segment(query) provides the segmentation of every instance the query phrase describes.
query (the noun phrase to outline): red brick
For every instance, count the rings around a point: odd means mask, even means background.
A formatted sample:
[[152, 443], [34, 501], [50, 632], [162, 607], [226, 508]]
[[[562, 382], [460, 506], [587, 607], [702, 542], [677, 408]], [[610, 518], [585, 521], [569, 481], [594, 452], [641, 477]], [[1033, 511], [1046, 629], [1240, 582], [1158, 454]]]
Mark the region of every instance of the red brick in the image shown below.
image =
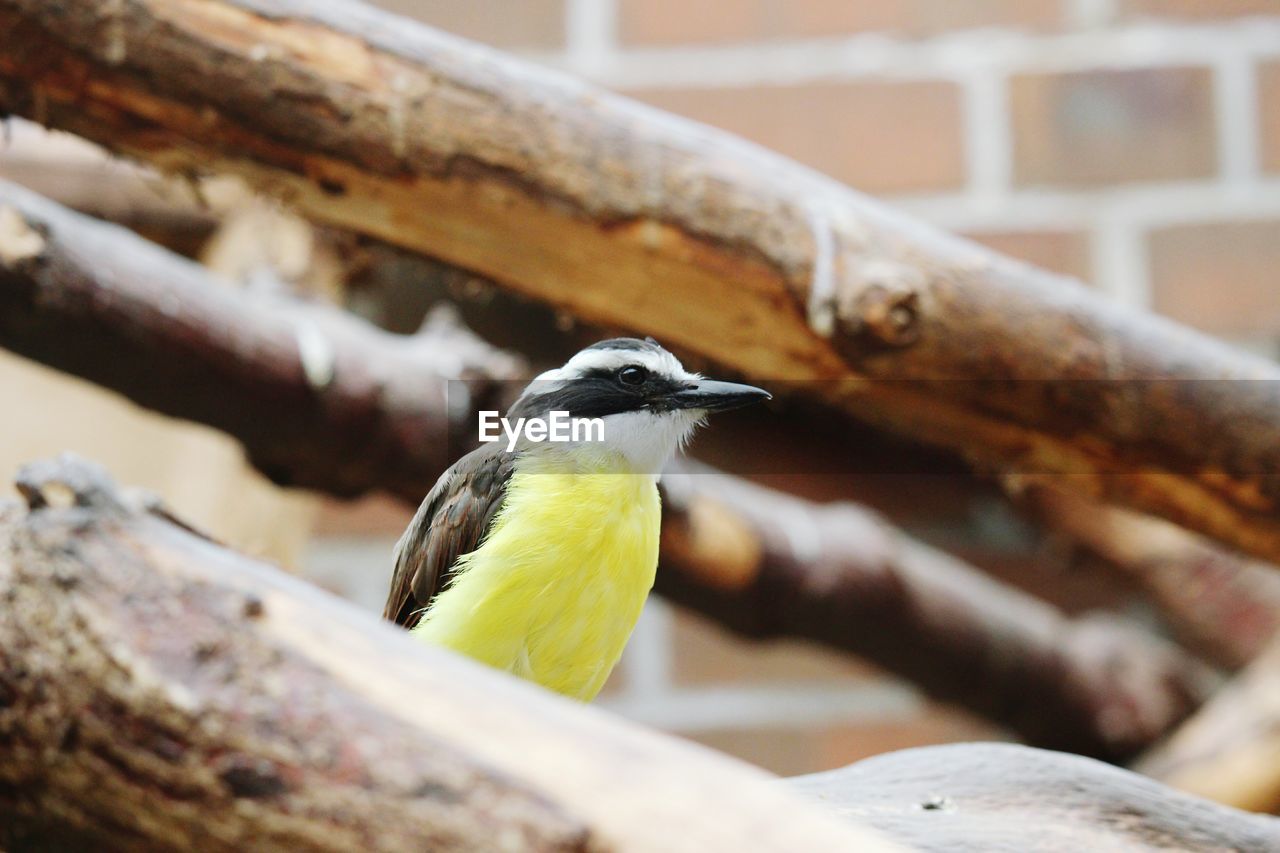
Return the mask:
[[908, 36], [927, 36], [950, 30], [985, 27], [1053, 28], [1061, 23], [1061, 0], [880, 0], [876, 2], [850, 2], [846, 0], [808, 0], [802, 3], [785, 0], [716, 0], [712, 2], [690, 3], [677, 0], [621, 0], [619, 10], [620, 38], [625, 45], [664, 45], [810, 38], [876, 31]]
[[1259, 67], [1258, 74], [1259, 120], [1261, 133], [1260, 146], [1260, 155], [1263, 168], [1271, 172], [1280, 172], [1280, 63], [1269, 63]]
[[1065, 274], [1088, 281], [1091, 276], [1089, 237], [1084, 232], [1051, 230], [1053, 231], [1021, 231], [973, 232], [963, 235], [999, 252], [1050, 271]]
[[955, 189], [964, 183], [964, 173], [961, 106], [957, 87], [947, 82], [896, 82], [822, 83], [792, 86], [644, 90], [628, 93], [660, 108], [726, 129], [780, 152], [867, 192], [890, 193]]
[[1166, 18], [1199, 20], [1222, 19], [1245, 16], [1280, 14], [1280, 7], [1275, 0], [1122, 0], [1118, 9], [1121, 19], [1146, 18]]
[[733, 684], [773, 684], [822, 681], [848, 683], [867, 678], [876, 672], [870, 667], [849, 656], [794, 641], [752, 642], [735, 637], [723, 629], [701, 618], [678, 610], [671, 635], [674, 649], [672, 681], [679, 686], [699, 686]]
[[374, 5], [469, 39], [508, 49], [549, 49], [563, 46], [565, 39], [565, 12], [563, 0], [522, 0], [518, 3], [507, 0], [468, 0], [461, 2], [446, 0], [370, 0]]
[[1171, 317], [1214, 334], [1248, 336], [1280, 333], [1280, 292], [1275, 271], [1280, 268], [1280, 220], [1178, 226], [1156, 231], [1149, 238], [1150, 263], [1154, 309]]
[[1216, 147], [1211, 72], [1204, 68], [1161, 68], [1019, 75], [1011, 81], [1011, 119], [1013, 132], [1015, 181], [1021, 185], [1093, 186], [1124, 182], [1206, 178], [1216, 170]]

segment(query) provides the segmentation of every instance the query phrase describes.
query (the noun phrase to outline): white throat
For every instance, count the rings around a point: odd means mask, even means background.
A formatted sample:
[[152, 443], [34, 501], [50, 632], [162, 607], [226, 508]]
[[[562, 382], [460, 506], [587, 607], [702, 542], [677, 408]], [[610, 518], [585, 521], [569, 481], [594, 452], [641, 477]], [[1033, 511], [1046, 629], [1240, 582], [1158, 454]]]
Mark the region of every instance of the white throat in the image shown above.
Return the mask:
[[603, 420], [603, 439], [568, 443], [520, 444], [523, 450], [550, 461], [559, 459], [573, 467], [652, 476], [656, 482], [669, 461], [681, 449], [704, 419], [705, 412], [698, 410], [680, 410], [658, 414], [646, 411], [627, 412], [605, 416]]

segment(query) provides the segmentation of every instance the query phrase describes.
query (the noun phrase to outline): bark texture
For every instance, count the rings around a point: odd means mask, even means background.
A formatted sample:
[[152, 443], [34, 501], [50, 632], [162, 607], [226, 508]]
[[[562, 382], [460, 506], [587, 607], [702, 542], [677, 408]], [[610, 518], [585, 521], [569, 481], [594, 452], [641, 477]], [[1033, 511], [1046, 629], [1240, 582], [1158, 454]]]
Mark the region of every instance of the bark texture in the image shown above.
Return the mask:
[[914, 850], [942, 853], [989, 853], [993, 851], [1088, 851], [1092, 853], [1180, 852], [1187, 853], [1256, 852], [1280, 849], [1280, 819], [1250, 814], [1173, 791], [1143, 776], [1084, 758], [1005, 744], [955, 744], [904, 750], [878, 756], [838, 770], [788, 780], [788, 784], [812, 798]]
[[[387, 487], [416, 503], [467, 442], [437, 438], [447, 424], [471, 424], [485, 397], [477, 392], [450, 408], [440, 390], [453, 369], [491, 378], [518, 362], [458, 330], [411, 340], [378, 332], [355, 318], [327, 311], [304, 347], [297, 326], [319, 310], [224, 289], [198, 268], [117, 230], [0, 184], [0, 214], [8, 219], [10, 256], [0, 260], [0, 344], [109, 386], [144, 405], [221, 428], [243, 441], [265, 472], [278, 480], [342, 494]], [[870, 513], [850, 504], [826, 508], [695, 468], [699, 474], [668, 480], [659, 591], [755, 637], [796, 635], [850, 650], [909, 677], [927, 691], [1002, 722], [1033, 742], [1121, 760], [1152, 742], [1206, 699], [1212, 681], [1201, 664], [1140, 632], [1092, 621], [1070, 621], [1055, 609], [985, 578], [981, 572], [907, 538]], [[317, 388], [303, 361], [307, 350], [335, 353], [331, 379]], [[371, 425], [367, 448], [360, 446], [361, 425]], [[437, 430], [424, 436], [417, 424]]]
[[874, 836], [835, 820], [772, 785], [762, 771], [630, 726], [430, 647], [326, 594], [224, 548], [133, 504], [94, 465], [65, 459], [31, 466], [19, 476], [27, 507], [7, 506], [0, 518], [0, 755], [0, 845], [6, 849], [391, 850], [888, 850]]
[[1121, 311], [1075, 284], [941, 234], [770, 153], [515, 60], [356, 4], [297, 0], [0, 0], [0, 109], [75, 132], [167, 169], [229, 171], [289, 200], [307, 215], [446, 260], [593, 321], [643, 332], [761, 380], [796, 379], [855, 415], [964, 453], [980, 465], [1025, 472], [1158, 514], [1273, 560], [1280, 555], [1280, 385], [1280, 369], [1166, 322]]

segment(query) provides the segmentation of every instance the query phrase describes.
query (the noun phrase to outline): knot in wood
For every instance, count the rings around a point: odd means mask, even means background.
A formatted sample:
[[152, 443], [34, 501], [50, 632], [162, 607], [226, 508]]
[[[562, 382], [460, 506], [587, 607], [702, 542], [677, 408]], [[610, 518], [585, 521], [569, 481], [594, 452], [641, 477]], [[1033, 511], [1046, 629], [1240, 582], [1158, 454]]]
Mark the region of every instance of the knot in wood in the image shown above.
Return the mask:
[[0, 265], [16, 268], [21, 264], [38, 260], [44, 253], [46, 246], [46, 238], [39, 225], [28, 220], [24, 215], [12, 206], [0, 207]]
[[74, 506], [122, 512], [125, 508], [114, 482], [102, 467], [69, 453], [64, 453], [55, 459], [38, 461], [25, 465], [18, 474], [14, 483], [30, 510], [51, 509], [67, 509]]
[[880, 261], [865, 265], [859, 272], [857, 280], [842, 290], [837, 301], [837, 315], [845, 331], [852, 335], [868, 338], [878, 343], [894, 347], [908, 346], [918, 340], [920, 333], [919, 313], [921, 274], [914, 269], [894, 262]]

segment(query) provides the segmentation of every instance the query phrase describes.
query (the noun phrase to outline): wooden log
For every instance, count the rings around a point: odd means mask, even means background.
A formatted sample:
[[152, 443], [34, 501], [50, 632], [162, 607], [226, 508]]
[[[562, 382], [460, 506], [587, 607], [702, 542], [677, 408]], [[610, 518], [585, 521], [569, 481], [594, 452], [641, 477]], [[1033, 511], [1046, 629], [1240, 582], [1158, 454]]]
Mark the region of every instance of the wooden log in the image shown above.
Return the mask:
[[0, 109], [74, 132], [166, 169], [229, 172], [288, 200], [307, 215], [437, 257], [594, 321], [642, 332], [761, 380], [792, 380], [856, 416], [965, 453], [977, 464], [1060, 480], [1071, 488], [1153, 512], [1270, 559], [1280, 559], [1280, 460], [1280, 369], [1164, 321], [1124, 311], [1078, 285], [933, 231], [807, 169], [730, 137], [653, 111], [562, 76], [354, 3], [325, 0], [65, 0], [0, 0]]
[[870, 510], [848, 503], [817, 505], [687, 463], [680, 472], [664, 474], [664, 514], [661, 567], [656, 587], [664, 596], [706, 614], [747, 637], [801, 637], [862, 656], [924, 687], [933, 697], [955, 703], [1004, 724], [1030, 743], [1121, 761], [1155, 740], [1208, 698], [1218, 681], [1206, 667], [1180, 650], [1118, 620], [1092, 616], [1074, 620], [1047, 603], [1002, 584], [957, 559], [903, 535]]
[[890, 850], [873, 835], [824, 814], [770, 783], [763, 771], [624, 723], [443, 651], [418, 644], [407, 634], [319, 590], [215, 544], [133, 503], [95, 466], [66, 458], [28, 467], [18, 481], [28, 507], [6, 507], [0, 535], [0, 845], [6, 849], [393, 850], [754, 850]]
[[1280, 819], [1250, 814], [1174, 791], [1143, 776], [1085, 758], [1006, 744], [956, 744], [903, 750], [871, 758], [842, 769], [791, 779], [788, 784], [810, 797], [912, 849], [942, 853], [988, 853], [992, 851], [1082, 851], [1216, 853], [1223, 851], [1263, 851], [1280, 849]]
[[1172, 786], [1226, 804], [1253, 811], [1280, 813], [1280, 641], [1275, 640], [1250, 664], [1164, 742], [1156, 746], [1135, 765], [1137, 769]]
[[[416, 501], [460, 452], [474, 443], [475, 408], [498, 407], [512, 380], [527, 374], [523, 360], [490, 347], [441, 314], [416, 336], [392, 336], [330, 306], [223, 288], [202, 267], [151, 244], [128, 231], [83, 217], [12, 184], [0, 183], [0, 346], [116, 390], [143, 406], [227, 431], [243, 443], [252, 462], [277, 483], [353, 496], [377, 485]], [[449, 409], [450, 385], [468, 404]]]
[[1045, 525], [1136, 582], [1176, 634], [1182, 644], [1226, 668], [1235, 670], [1253, 660], [1280, 631], [1280, 576], [1272, 566], [1217, 545], [1165, 521], [1118, 508], [1091, 503], [1074, 494], [1042, 484], [1024, 490], [1014, 483], [1011, 490]]
[[[416, 503], [469, 440], [424, 446], [427, 437], [403, 425], [472, 424], [486, 397], [477, 392], [449, 411], [440, 389], [450, 370], [478, 364], [480, 376], [497, 377], [519, 360], [455, 331], [424, 344], [380, 333], [350, 316], [329, 313], [310, 348], [337, 353], [333, 380], [316, 392], [289, 334], [300, 306], [220, 289], [196, 266], [142, 244], [135, 238], [0, 183], [0, 214], [9, 216], [9, 261], [0, 256], [0, 344], [104, 384], [160, 411], [210, 424], [241, 438], [265, 472], [279, 480], [341, 494], [383, 487]], [[851, 503], [828, 509], [712, 474], [669, 483], [659, 591], [752, 635], [804, 637], [863, 655], [914, 680], [926, 691], [990, 716], [1032, 741], [1121, 760], [1147, 745], [1198, 706], [1211, 686], [1203, 665], [1139, 632], [1065, 618], [1061, 612], [985, 578], [979, 571], [913, 541]], [[812, 552], [793, 549], [787, 526], [817, 534]], [[391, 425], [374, 428], [366, 450], [352, 424]], [[455, 339], [468, 347], [447, 363]], [[180, 323], [163, 306], [181, 306]]]

